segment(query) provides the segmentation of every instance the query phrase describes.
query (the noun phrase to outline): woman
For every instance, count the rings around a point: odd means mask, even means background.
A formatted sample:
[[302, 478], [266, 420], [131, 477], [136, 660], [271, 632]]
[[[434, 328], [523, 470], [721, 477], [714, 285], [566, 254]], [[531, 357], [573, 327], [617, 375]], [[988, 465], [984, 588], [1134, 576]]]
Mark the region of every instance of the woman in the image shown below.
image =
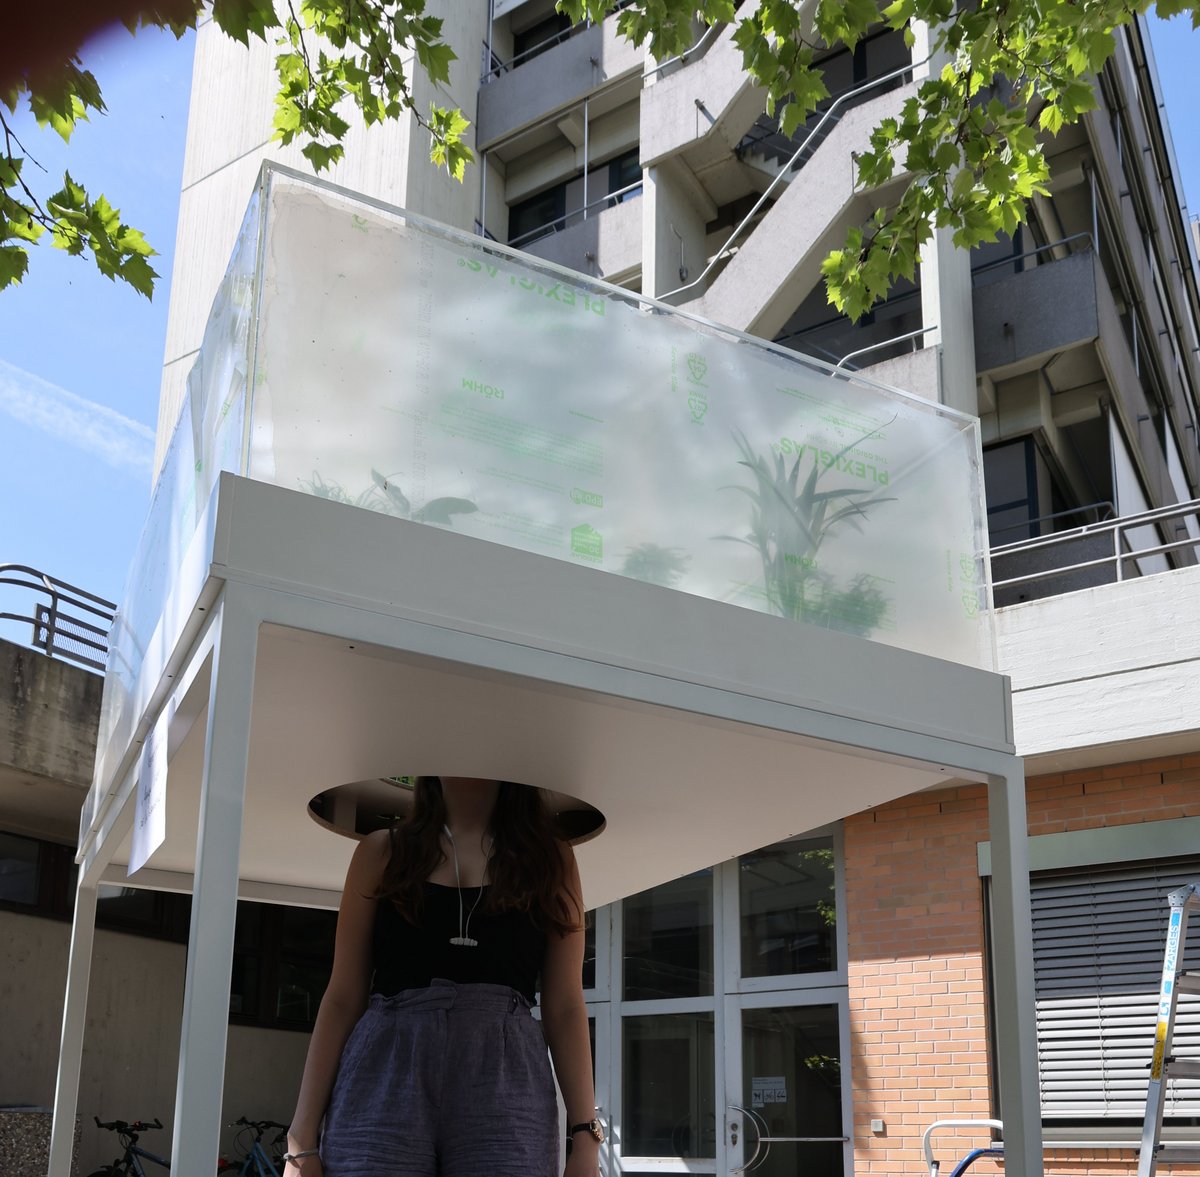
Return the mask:
[[[338, 919], [332, 975], [316, 1020], [288, 1142], [288, 1177], [553, 1177], [561, 1149], [547, 1044], [567, 1112], [570, 1144], [564, 1177], [596, 1177], [602, 1133], [595, 1111], [587, 1016], [582, 994], [583, 910], [578, 874], [570, 846], [556, 840], [538, 790], [476, 778], [418, 778], [412, 815], [395, 830], [371, 833], [360, 842], [349, 867]], [[540, 1028], [529, 1012], [539, 974], [542, 1018]]]

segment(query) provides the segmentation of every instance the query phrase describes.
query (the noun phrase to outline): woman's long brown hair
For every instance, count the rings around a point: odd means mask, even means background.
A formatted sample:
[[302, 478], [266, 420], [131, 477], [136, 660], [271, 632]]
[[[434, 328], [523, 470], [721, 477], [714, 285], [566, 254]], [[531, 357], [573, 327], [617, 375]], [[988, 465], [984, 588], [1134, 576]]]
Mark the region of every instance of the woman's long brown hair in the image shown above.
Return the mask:
[[[564, 862], [549, 813], [537, 788], [501, 781], [489, 827], [493, 846], [487, 869], [489, 884], [484, 909], [528, 911], [543, 930], [564, 936], [583, 927], [583, 913], [578, 897], [569, 891]], [[411, 815], [391, 830], [390, 856], [376, 896], [391, 901], [405, 918], [419, 923], [423, 897], [422, 885], [446, 858], [440, 838], [448, 816], [438, 777], [417, 777]]]

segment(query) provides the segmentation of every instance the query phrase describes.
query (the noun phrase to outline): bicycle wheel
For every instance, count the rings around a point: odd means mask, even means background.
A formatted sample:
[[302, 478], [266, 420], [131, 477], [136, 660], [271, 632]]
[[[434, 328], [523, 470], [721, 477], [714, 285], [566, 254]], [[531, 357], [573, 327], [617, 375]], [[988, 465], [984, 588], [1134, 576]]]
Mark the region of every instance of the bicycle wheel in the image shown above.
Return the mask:
[[90, 1177], [123, 1177], [128, 1172], [124, 1166], [114, 1165], [108, 1165], [98, 1169], [87, 1176]]

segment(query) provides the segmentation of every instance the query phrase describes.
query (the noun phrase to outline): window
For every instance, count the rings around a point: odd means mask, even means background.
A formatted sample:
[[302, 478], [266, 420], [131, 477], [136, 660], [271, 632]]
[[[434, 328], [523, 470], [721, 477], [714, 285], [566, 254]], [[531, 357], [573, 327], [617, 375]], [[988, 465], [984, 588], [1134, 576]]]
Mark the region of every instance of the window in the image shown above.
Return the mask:
[[556, 12], [529, 27], [513, 35], [513, 64], [523, 64], [551, 48], [566, 36], [571, 28], [571, 20], [567, 15]]
[[37, 904], [39, 892], [39, 862], [38, 843], [34, 840], [0, 832], [0, 900], [7, 904], [29, 907]]
[[[72, 847], [11, 833], [0, 833], [0, 907], [30, 915], [69, 921], [73, 916], [77, 874]], [[105, 884], [98, 888], [96, 924], [100, 928], [177, 941], [186, 941], [190, 911], [190, 896]]]
[[681, 1013], [625, 1018], [623, 1028], [624, 1121], [622, 1127], [622, 1149], [625, 1156], [694, 1158], [715, 1156], [714, 1055], [714, 1016], [712, 1012]]
[[[1119, 1129], [1114, 1138], [1136, 1138], [1142, 1125], [1165, 945], [1169, 892], [1200, 878], [1200, 858], [1174, 859], [1037, 874], [1031, 879], [1036, 1009], [1043, 1120], [1048, 1134], [1078, 1136], [1080, 1128]], [[1168, 1084], [1164, 1123], [1192, 1139], [1200, 1128], [1200, 1090], [1195, 1083]], [[1182, 997], [1176, 1024], [1174, 1052], [1189, 1057], [1200, 1055], [1200, 998]], [[1193, 922], [1181, 960], [1190, 969], [1200, 957], [1200, 921]]]
[[567, 184], [563, 182], [535, 196], [511, 206], [509, 212], [509, 231], [508, 244], [513, 245], [527, 244], [554, 231], [565, 214]]
[[310, 1029], [330, 974], [336, 918], [335, 912], [246, 902], [238, 904], [229, 1013], [232, 1021], [279, 1028]]
[[631, 897], [624, 902], [624, 996], [626, 1001], [698, 996], [713, 994], [713, 879], [711, 870], [704, 870]]
[[608, 165], [608, 192], [618, 194], [612, 196], [609, 202], [609, 206], [636, 198], [642, 194], [642, 169], [640, 163], [640, 153], [637, 147], [611, 160]]
[[[330, 973], [336, 916], [332, 911], [243, 902], [238, 905], [229, 1014], [235, 1022], [290, 1029], [310, 1029]], [[73, 916], [76, 870], [71, 847], [8, 833], [0, 833], [0, 909], [66, 921]], [[98, 890], [96, 925], [101, 929], [186, 944], [189, 936], [191, 895], [102, 883]]]
[[837, 968], [835, 873], [832, 839], [822, 837], [780, 844], [742, 857], [738, 862], [741, 917], [741, 976], [760, 977], [830, 971]]

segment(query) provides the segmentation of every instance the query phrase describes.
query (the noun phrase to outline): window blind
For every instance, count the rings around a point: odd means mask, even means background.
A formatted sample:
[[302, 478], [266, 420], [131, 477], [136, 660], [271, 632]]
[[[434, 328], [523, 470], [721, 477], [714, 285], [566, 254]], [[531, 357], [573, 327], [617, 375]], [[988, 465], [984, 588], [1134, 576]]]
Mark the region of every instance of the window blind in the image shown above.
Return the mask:
[[[1049, 1124], [1141, 1119], [1144, 1112], [1169, 911], [1167, 894], [1190, 882], [1200, 882], [1199, 857], [1035, 875], [1031, 881], [1036, 1007], [1043, 1120]], [[1200, 998], [1183, 997], [1175, 1024], [1174, 1055], [1200, 1058]], [[1200, 1117], [1200, 1081], [1176, 1081], [1168, 1084], [1165, 1121]], [[1193, 917], [1181, 963], [1190, 971], [1200, 969], [1200, 919]]]

